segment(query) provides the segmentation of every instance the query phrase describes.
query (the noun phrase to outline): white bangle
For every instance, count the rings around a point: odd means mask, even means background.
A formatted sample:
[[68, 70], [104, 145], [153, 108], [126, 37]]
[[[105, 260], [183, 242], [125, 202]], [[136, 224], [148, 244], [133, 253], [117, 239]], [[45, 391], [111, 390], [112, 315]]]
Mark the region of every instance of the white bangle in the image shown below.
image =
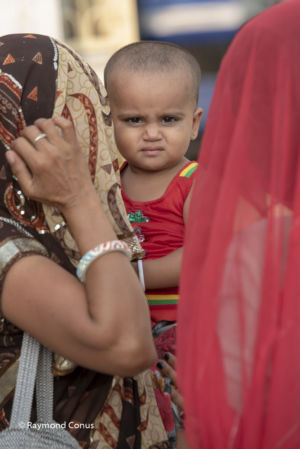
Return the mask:
[[145, 291], [145, 285], [144, 276], [143, 265], [142, 260], [138, 260], [137, 262], [138, 268], [139, 279], [144, 291]]
[[78, 278], [79, 278], [81, 282], [85, 282], [86, 278], [86, 273], [88, 268], [90, 264], [100, 257], [104, 255], [112, 252], [119, 251], [123, 253], [130, 259], [131, 257], [131, 253], [127, 243], [121, 240], [114, 240], [112, 241], [108, 241], [100, 244], [94, 248], [88, 251], [80, 260], [76, 270], [76, 274]]

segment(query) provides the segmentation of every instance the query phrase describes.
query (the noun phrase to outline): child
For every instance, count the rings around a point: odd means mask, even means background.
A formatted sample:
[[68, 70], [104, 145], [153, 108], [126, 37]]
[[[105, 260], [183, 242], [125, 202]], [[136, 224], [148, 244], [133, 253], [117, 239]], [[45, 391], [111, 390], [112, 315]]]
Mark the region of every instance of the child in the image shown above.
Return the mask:
[[200, 77], [200, 68], [195, 58], [184, 49], [172, 44], [154, 41], [142, 41], [125, 46], [115, 53], [107, 63], [104, 73], [104, 78], [110, 105], [116, 142], [119, 150], [126, 161], [121, 170], [122, 194], [130, 220], [143, 245], [146, 255], [143, 265], [144, 276], [152, 323], [155, 337], [168, 325], [176, 322], [176, 307], [178, 300], [178, 289], [184, 234], [184, 228], [194, 173], [198, 163], [189, 161], [184, 156], [191, 140], [197, 138], [202, 111], [197, 107]]
[[[168, 43], [144, 41], [124, 46], [109, 59], [104, 72], [104, 78], [110, 105], [116, 142], [119, 150], [126, 161], [121, 168], [122, 194], [129, 218], [142, 243], [146, 256], [143, 262], [143, 272], [153, 328], [153, 334], [159, 358], [173, 357], [169, 353], [175, 353], [176, 329], [176, 311], [185, 225], [194, 174], [198, 163], [189, 161], [185, 157], [190, 141], [197, 137], [202, 111], [197, 107], [200, 78], [200, 67], [192, 55], [180, 47]], [[178, 409], [170, 404], [170, 396], [163, 393], [171, 390], [170, 379], [166, 378], [163, 386], [157, 381], [158, 387], [155, 391], [161, 414], [172, 446], [183, 447], [182, 423]], [[156, 366], [163, 368], [161, 360]]]

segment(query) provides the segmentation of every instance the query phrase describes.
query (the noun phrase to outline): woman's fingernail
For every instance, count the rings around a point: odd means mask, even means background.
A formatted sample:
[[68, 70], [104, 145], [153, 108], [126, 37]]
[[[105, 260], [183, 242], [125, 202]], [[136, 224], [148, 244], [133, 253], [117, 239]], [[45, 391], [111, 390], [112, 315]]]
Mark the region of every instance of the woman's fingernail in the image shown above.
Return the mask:
[[164, 366], [163, 362], [159, 361], [159, 363], [158, 361], [156, 365], [159, 369], [163, 369], [164, 367]]
[[165, 353], [164, 356], [164, 358], [167, 362], [170, 358], [170, 354], [169, 353]]
[[7, 160], [10, 165], [13, 165], [15, 161], [15, 157], [13, 152], [9, 150], [9, 152], [8, 150], [5, 154]]

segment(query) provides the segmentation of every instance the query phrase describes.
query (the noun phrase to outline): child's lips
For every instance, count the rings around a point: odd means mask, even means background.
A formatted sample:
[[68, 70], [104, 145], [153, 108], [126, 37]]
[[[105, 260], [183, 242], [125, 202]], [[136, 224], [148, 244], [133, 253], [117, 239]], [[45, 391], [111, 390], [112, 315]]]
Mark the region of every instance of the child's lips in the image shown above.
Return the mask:
[[147, 155], [154, 156], [160, 153], [164, 150], [163, 147], [145, 147], [140, 150]]

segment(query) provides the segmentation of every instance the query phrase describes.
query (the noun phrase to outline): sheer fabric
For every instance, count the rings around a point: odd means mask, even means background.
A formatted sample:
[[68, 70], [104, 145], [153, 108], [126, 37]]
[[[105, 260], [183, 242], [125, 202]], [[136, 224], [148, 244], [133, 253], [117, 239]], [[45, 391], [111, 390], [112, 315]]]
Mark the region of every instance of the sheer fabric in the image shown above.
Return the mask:
[[184, 395], [187, 439], [191, 449], [295, 449], [300, 447], [300, 189], [300, 81], [300, 1], [288, 0], [273, 7], [252, 19], [239, 31], [222, 63], [207, 123], [199, 160], [199, 167], [190, 207], [182, 272], [178, 324], [178, 367], [179, 385]]

